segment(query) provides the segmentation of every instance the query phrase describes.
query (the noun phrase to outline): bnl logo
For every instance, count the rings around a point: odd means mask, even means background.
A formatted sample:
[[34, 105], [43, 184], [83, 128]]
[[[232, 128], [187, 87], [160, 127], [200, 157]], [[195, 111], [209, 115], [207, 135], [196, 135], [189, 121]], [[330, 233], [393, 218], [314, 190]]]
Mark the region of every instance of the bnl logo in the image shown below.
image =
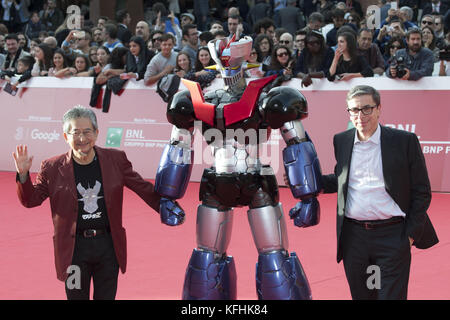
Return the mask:
[[115, 148], [120, 147], [123, 133], [123, 128], [108, 128], [106, 140], [105, 145], [107, 147], [113, 147]]

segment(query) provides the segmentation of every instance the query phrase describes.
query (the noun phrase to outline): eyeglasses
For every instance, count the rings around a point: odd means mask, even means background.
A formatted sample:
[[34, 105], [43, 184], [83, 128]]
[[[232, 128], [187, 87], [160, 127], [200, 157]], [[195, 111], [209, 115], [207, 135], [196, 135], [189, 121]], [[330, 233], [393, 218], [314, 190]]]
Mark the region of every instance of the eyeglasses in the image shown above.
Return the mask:
[[360, 108], [347, 108], [347, 110], [351, 116], [358, 116], [359, 112], [360, 112], [364, 115], [371, 115], [373, 111], [374, 108], [378, 107], [378, 105], [370, 106], [371, 105], [367, 105]]
[[394, 49], [400, 49], [403, 48], [399, 45], [392, 45], [391, 48]]
[[161, 41], [161, 37], [156, 37], [158, 38], [153, 38], [152, 40], [153, 42], [157, 41]]
[[94, 135], [94, 130], [92, 129], [87, 129], [82, 131], [80, 130], [75, 130], [67, 134], [72, 135], [72, 137], [77, 139], [81, 137], [81, 135], [82, 135], [87, 138], [92, 138]]
[[421, 23], [425, 25], [431, 25], [435, 24], [435, 23], [431, 21], [427, 21], [423, 20]]
[[280, 40], [279, 43], [282, 44], [288, 44], [291, 42], [288, 40]]
[[280, 52], [282, 53], [278, 53], [277, 56], [279, 57], [288, 56], [288, 53], [286, 52]]

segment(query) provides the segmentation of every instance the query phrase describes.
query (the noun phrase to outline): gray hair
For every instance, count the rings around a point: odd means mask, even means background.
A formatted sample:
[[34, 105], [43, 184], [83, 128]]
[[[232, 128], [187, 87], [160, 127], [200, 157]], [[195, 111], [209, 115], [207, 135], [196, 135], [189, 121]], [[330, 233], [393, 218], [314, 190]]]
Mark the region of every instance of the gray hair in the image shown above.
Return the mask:
[[348, 92], [346, 100], [347, 102], [351, 100], [355, 97], [365, 95], [370, 95], [374, 101], [377, 106], [380, 104], [380, 95], [378, 91], [374, 88], [370, 86], [364, 85], [359, 85], [350, 89], [350, 91]]
[[71, 128], [70, 127], [70, 122], [75, 119], [84, 118], [86, 118], [90, 120], [92, 124], [94, 130], [98, 130], [98, 125], [96, 116], [94, 112], [90, 109], [80, 105], [77, 105], [66, 112], [63, 117], [63, 132], [68, 133]]
[[414, 13], [412, 8], [411, 10], [411, 8], [407, 6], [404, 6], [399, 9], [399, 10], [406, 13], [408, 18], [408, 21], [412, 20]]

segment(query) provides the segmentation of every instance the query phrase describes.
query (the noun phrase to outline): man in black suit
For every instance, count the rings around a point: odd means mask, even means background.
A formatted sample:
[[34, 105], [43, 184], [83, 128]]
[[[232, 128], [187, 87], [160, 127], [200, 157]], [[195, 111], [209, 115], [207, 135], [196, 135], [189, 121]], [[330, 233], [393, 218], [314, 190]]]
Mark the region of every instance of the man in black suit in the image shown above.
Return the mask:
[[129, 26], [131, 22], [131, 17], [128, 11], [126, 10], [119, 10], [116, 15], [116, 19], [118, 23], [117, 26], [117, 37], [124, 45], [128, 47], [130, 39], [133, 35], [131, 31], [129, 30]]
[[352, 87], [347, 96], [348, 113], [355, 128], [336, 134], [333, 141], [337, 163], [333, 174], [323, 176], [324, 193], [338, 192], [337, 217], [337, 262], [343, 261], [346, 275], [353, 299], [406, 299], [411, 261], [411, 245], [423, 249], [431, 247], [438, 242], [438, 238], [426, 212], [431, 200], [431, 191], [424, 157], [416, 134], [381, 126], [378, 122], [381, 110], [380, 96], [377, 90], [369, 86]]

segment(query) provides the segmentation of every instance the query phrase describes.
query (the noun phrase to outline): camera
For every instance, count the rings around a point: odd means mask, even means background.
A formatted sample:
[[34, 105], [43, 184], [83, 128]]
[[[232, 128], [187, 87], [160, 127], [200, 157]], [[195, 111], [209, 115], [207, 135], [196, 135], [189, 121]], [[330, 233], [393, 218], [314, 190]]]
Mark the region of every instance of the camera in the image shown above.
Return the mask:
[[399, 57], [395, 56], [394, 56], [392, 61], [391, 63], [391, 67], [396, 69], [396, 77], [399, 78], [403, 78], [407, 72], [407, 68], [406, 66], [404, 57], [400, 56]]
[[79, 30], [75, 32], [74, 31], [73, 35], [75, 38], [80, 39], [84, 39], [85, 37], [85, 31], [79, 31]]

